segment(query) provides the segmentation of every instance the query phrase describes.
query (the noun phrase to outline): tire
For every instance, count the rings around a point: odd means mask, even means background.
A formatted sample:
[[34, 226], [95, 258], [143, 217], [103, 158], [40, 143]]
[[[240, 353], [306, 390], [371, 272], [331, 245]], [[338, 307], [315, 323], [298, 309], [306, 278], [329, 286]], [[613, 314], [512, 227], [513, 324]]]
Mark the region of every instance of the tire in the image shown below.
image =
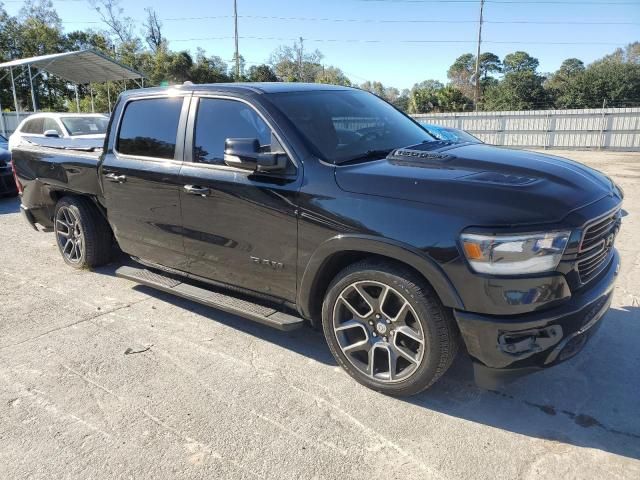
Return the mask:
[[89, 199], [81, 197], [72, 197], [68, 196], [60, 199], [56, 205], [54, 216], [54, 231], [57, 245], [64, 260], [67, 264], [77, 269], [98, 267], [109, 262], [111, 258], [112, 246], [112, 232], [107, 222], [97, 208]]
[[332, 354], [340, 366], [358, 382], [372, 389], [388, 395], [399, 396], [413, 395], [426, 389], [441, 377], [451, 365], [457, 353], [460, 341], [458, 332], [450, 310], [444, 307], [432, 287], [414, 272], [399, 265], [382, 261], [364, 260], [346, 268], [337, 275], [329, 286], [323, 303], [322, 314], [323, 331]]

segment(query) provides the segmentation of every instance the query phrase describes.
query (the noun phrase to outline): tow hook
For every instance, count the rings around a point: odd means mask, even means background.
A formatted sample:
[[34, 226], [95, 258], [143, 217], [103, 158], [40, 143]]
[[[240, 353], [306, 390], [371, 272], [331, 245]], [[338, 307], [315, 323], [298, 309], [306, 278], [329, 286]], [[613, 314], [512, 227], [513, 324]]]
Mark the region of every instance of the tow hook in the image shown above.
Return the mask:
[[558, 343], [562, 337], [562, 329], [560, 325], [555, 325], [539, 329], [533, 329], [515, 332], [505, 332], [500, 334], [498, 338], [498, 346], [500, 350], [512, 356], [521, 357], [529, 356], [533, 354], [547, 349]]

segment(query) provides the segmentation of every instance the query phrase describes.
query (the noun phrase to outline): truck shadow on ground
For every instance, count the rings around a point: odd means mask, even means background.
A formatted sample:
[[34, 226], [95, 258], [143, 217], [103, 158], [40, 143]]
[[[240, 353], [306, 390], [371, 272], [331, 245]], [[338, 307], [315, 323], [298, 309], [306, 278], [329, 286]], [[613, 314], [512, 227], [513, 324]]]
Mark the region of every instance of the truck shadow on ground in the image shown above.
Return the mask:
[[19, 197], [4, 197], [0, 195], [0, 215], [16, 213], [20, 211], [20, 201]]
[[[562, 451], [561, 445], [566, 444], [595, 449], [640, 460], [640, 347], [637, 341], [640, 336], [640, 307], [626, 307], [622, 309], [611, 309], [604, 319], [603, 325], [578, 356], [551, 369], [527, 376], [493, 391], [479, 388], [474, 383], [470, 359], [464, 354], [459, 355], [450, 370], [430, 389], [416, 396], [402, 399], [389, 398], [389, 408], [403, 408], [397, 402], [405, 402], [433, 411], [527, 436], [546, 440], [550, 453]], [[241, 331], [327, 365], [336, 365], [321, 332], [310, 328], [304, 328], [290, 332], [282, 332], [218, 310], [147, 287], [138, 285], [133, 288], [158, 299]], [[358, 395], [361, 387], [354, 383], [349, 395]], [[113, 274], [108, 267], [100, 273]]]
[[483, 390], [474, 384], [470, 358], [461, 354], [447, 374], [428, 391], [405, 400], [409, 403], [457, 417], [513, 432], [546, 440], [550, 453], [563, 451], [558, 444], [566, 444], [595, 449], [640, 460], [640, 347], [637, 340], [640, 336], [640, 308], [636, 307], [612, 308], [603, 320], [603, 325], [579, 355], [556, 367], [523, 377], [495, 390]]

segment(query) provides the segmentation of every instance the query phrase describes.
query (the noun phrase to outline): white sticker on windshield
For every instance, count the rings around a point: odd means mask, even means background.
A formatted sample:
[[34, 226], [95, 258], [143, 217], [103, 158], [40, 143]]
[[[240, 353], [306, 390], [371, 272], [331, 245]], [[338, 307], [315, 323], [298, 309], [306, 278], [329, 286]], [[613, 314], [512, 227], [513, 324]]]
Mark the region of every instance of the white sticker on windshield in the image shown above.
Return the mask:
[[98, 131], [99, 129], [97, 125], [95, 124], [89, 124], [89, 129], [92, 131]]

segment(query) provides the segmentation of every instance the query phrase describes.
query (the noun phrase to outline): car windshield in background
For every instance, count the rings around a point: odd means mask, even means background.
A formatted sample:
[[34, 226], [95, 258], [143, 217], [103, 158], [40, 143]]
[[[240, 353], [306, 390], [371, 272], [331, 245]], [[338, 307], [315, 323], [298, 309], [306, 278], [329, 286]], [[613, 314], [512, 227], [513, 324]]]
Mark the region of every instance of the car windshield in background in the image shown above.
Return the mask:
[[418, 125], [386, 102], [371, 94], [355, 90], [323, 91], [275, 93], [269, 94], [269, 100], [291, 120], [305, 140], [313, 146], [321, 158], [337, 164], [358, 160], [382, 158], [393, 149], [421, 143], [434, 141], [434, 138]]
[[108, 126], [108, 117], [65, 117], [60, 119], [71, 136], [105, 134]]
[[467, 132], [463, 130], [438, 126], [437, 125], [423, 124], [424, 128], [433, 136], [440, 140], [461, 143], [469, 142], [474, 143], [482, 143], [480, 140]]

